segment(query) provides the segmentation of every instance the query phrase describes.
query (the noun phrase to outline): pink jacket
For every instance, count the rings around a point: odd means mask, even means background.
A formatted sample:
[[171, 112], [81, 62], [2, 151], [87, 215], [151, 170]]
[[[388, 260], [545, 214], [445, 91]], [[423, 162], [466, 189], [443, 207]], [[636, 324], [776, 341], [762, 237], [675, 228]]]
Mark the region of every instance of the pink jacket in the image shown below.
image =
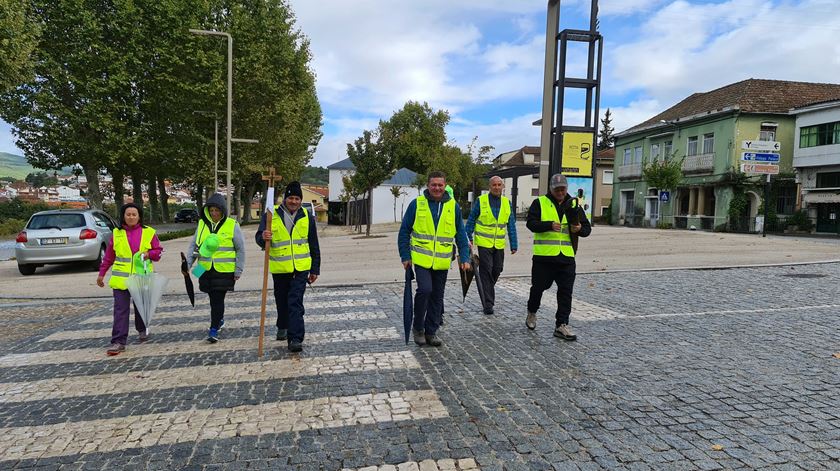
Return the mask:
[[[123, 226], [127, 233], [127, 237], [132, 253], [136, 253], [139, 249], [142, 235], [142, 228], [139, 224], [132, 227]], [[113, 264], [116, 256], [113, 246], [113, 237], [107, 247], [105, 256], [101, 263], [99, 271], [99, 275], [104, 277]], [[151, 248], [149, 251], [149, 257], [151, 261], [156, 262], [160, 260], [163, 249], [160, 244], [156, 234], [152, 239], [151, 244]]]

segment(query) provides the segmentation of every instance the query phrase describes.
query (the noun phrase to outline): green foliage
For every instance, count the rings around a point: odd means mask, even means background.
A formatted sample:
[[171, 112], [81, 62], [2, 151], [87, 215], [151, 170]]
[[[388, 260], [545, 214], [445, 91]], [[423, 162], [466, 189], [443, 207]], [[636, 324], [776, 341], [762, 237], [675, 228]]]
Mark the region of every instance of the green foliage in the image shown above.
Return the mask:
[[683, 159], [677, 159], [673, 154], [660, 160], [648, 160], [644, 162], [642, 170], [644, 178], [649, 186], [662, 190], [674, 190], [683, 180], [682, 165]]
[[58, 185], [58, 179], [57, 177], [46, 172], [38, 172], [34, 173], [30, 173], [25, 177], [25, 181], [34, 187], [38, 188], [44, 186], [54, 186]]
[[4, 219], [0, 224], [0, 236], [6, 236], [15, 235], [19, 233], [24, 227], [27, 220], [21, 219]]
[[[353, 186], [364, 191], [367, 195], [368, 199], [372, 199], [372, 191], [392, 174], [393, 163], [390, 159], [379, 152], [380, 146], [372, 140], [374, 134], [366, 129], [362, 135], [352, 145], [347, 143], [347, 153], [355, 168], [355, 172], [351, 178]], [[366, 235], [370, 235], [371, 215], [369, 215], [367, 224]], [[368, 211], [372, 210], [372, 205], [368, 203]]]
[[306, 183], [318, 185], [327, 185], [329, 181], [329, 170], [322, 167], [306, 166], [301, 175], [300, 180], [302, 183]]
[[742, 226], [744, 225], [749, 203], [746, 191], [752, 184], [748, 176], [737, 169], [732, 169], [721, 181], [727, 183], [731, 186], [733, 192], [733, 196], [730, 202], [728, 210], [729, 223], [732, 229], [738, 231], [743, 231], [747, 228]]
[[420, 174], [427, 174], [432, 165], [435, 158], [442, 152], [446, 142], [445, 127], [448, 123], [450, 118], [448, 111], [442, 110], [435, 111], [428, 104], [409, 101], [387, 121], [379, 121], [379, 135], [382, 154], [395, 164], [396, 168], [407, 168]]
[[673, 228], [673, 224], [669, 222], [658, 222], [656, 226], [658, 230], [659, 229], [671, 229]]
[[15, 219], [27, 221], [31, 215], [37, 212], [51, 209], [44, 202], [32, 203], [25, 202], [17, 198], [15, 198], [10, 201], [0, 203], [0, 221], [4, 221], [8, 219]]
[[159, 233], [157, 238], [161, 241], [164, 241], [186, 237], [191, 236], [195, 233], [195, 229], [185, 229], [183, 230], [175, 231], [164, 233]]
[[605, 113], [604, 118], [601, 119], [601, 128], [598, 133], [598, 137], [597, 150], [604, 150], [613, 147], [615, 141], [614, 132], [614, 128], [611, 123], [612, 123], [611, 110], [608, 108]]
[[801, 230], [806, 231], [810, 231], [813, 227], [813, 223], [805, 210], [798, 210], [791, 215], [786, 221], [788, 226], [797, 226]]
[[0, 0], [0, 94], [4, 93], [29, 80], [32, 75], [32, 54], [37, 44], [39, 33], [39, 29], [37, 25], [27, 14], [28, 3], [20, 0]]

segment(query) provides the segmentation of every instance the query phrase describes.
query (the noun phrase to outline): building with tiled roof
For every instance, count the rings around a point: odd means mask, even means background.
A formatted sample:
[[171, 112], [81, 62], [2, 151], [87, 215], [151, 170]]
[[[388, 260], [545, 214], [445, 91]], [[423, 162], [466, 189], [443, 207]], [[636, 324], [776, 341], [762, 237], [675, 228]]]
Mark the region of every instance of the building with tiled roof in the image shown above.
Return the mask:
[[[750, 171], [756, 168], [740, 164], [755, 145], [772, 149], [770, 153], [778, 154], [779, 175], [772, 177], [774, 200], [769, 203], [773, 215], [788, 215], [796, 211], [798, 190], [794, 177], [793, 161], [795, 118], [789, 110], [814, 103], [840, 99], [840, 84], [833, 84], [749, 79], [706, 92], [694, 93], [671, 107], [645, 121], [616, 134], [612, 215], [613, 223], [637, 226], [672, 225], [679, 228], [687, 228], [750, 231], [757, 230], [756, 219], [762, 200], [761, 182], [765, 181], [766, 176], [748, 173], [747, 185], [732, 185], [744, 168]], [[683, 178], [677, 188], [653, 188], [643, 178], [644, 162], [680, 159]]]

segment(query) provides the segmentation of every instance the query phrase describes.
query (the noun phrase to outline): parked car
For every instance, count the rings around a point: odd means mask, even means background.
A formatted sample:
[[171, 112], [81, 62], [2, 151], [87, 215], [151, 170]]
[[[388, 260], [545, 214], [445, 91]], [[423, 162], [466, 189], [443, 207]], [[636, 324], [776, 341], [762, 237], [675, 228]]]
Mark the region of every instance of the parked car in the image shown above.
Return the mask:
[[32, 215], [24, 228], [16, 237], [15, 254], [21, 275], [33, 275], [37, 268], [49, 264], [57, 264], [79, 262], [88, 262], [92, 269], [98, 269], [117, 223], [108, 215], [102, 211], [90, 209], [86, 210], [56, 210], [42, 211]]
[[179, 223], [184, 223], [197, 222], [199, 219], [199, 215], [196, 209], [192, 208], [183, 208], [176, 212], [174, 219], [174, 222]]
[[305, 208], [309, 214], [313, 216], [313, 218], [316, 217], [313, 203], [309, 202], [301, 202], [301, 207]]

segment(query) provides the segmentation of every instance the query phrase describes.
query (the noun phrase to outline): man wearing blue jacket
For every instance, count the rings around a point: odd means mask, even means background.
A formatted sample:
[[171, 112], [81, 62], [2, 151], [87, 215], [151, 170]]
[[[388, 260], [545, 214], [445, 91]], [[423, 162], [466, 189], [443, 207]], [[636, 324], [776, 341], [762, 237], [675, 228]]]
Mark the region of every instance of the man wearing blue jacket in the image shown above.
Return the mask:
[[461, 268], [469, 271], [469, 245], [461, 216], [460, 207], [445, 190], [446, 184], [444, 173], [435, 171], [429, 174], [427, 190], [410, 203], [404, 215], [398, 237], [398, 246], [402, 263], [405, 269], [414, 267], [417, 284], [417, 289], [414, 300], [413, 338], [417, 345], [428, 345], [437, 347], [443, 344], [436, 334], [442, 320], [442, 312], [446, 281], [456, 243], [458, 247]]
[[303, 299], [306, 286], [316, 281], [319, 275], [321, 258], [314, 215], [301, 208], [302, 190], [299, 182], [293, 181], [287, 185], [282, 204], [274, 207], [271, 227], [266, 227], [266, 217], [263, 213], [255, 238], [257, 244], [264, 249], [266, 241], [270, 241], [269, 254], [269, 270], [272, 274], [277, 313], [277, 340], [288, 340], [288, 349], [292, 352], [301, 352], [305, 333]]
[[502, 195], [504, 184], [502, 179], [498, 176], [492, 176], [489, 181], [490, 190], [488, 194], [479, 196], [473, 206], [466, 224], [467, 237], [478, 246], [479, 263], [478, 272], [481, 284], [484, 314], [490, 315], [494, 314], [495, 294], [494, 286], [503, 270], [504, 259], [505, 237], [509, 237], [511, 254], [516, 254], [518, 247], [515, 214], [511, 201]]

